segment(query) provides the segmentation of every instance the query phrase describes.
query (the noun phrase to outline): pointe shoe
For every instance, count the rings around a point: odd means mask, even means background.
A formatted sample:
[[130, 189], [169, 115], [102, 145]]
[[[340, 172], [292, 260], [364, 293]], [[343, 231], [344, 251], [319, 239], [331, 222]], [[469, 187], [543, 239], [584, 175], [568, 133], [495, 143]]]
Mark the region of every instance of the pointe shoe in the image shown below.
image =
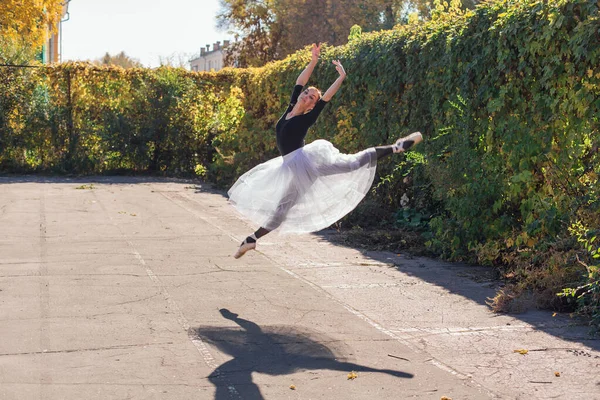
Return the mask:
[[240, 246], [234, 255], [234, 259], [238, 259], [244, 255], [247, 251], [252, 250], [256, 248], [256, 242], [247, 242], [247, 239], [245, 239]]
[[420, 143], [423, 139], [421, 132], [414, 132], [409, 135], [403, 138], [398, 139], [394, 145], [393, 144], [393, 149], [394, 153], [399, 153], [405, 151], [414, 145]]

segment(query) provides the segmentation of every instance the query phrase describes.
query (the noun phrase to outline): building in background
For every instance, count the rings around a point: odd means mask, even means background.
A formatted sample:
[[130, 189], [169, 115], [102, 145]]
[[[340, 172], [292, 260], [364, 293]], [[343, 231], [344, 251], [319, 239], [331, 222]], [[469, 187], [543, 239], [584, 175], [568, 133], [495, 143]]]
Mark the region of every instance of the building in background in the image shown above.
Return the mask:
[[210, 51], [210, 45], [206, 45], [206, 47], [200, 49], [200, 54], [196, 57], [190, 60], [190, 64], [191, 70], [196, 72], [201, 71], [220, 71], [224, 66], [224, 61], [230, 41], [225, 39], [222, 46], [220, 40], [213, 44], [213, 49]]
[[63, 0], [60, 22], [56, 33], [53, 33], [48, 26], [48, 35], [46, 42], [42, 48], [39, 58], [42, 63], [46, 64], [60, 62], [62, 61], [62, 24], [69, 20], [68, 6], [71, 0]]

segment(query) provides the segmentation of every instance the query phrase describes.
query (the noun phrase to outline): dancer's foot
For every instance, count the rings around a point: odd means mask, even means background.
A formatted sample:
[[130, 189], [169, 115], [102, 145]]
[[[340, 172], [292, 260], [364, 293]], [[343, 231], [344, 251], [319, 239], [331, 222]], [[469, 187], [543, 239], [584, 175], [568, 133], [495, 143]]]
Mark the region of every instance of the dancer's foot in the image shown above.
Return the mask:
[[252, 250], [256, 248], [256, 241], [249, 237], [247, 237], [241, 244], [240, 246], [234, 255], [234, 258], [237, 259], [243, 256], [247, 251]]
[[403, 138], [398, 139], [394, 145], [392, 146], [394, 153], [399, 153], [405, 151], [414, 145], [419, 143], [423, 140], [421, 132], [415, 132]]

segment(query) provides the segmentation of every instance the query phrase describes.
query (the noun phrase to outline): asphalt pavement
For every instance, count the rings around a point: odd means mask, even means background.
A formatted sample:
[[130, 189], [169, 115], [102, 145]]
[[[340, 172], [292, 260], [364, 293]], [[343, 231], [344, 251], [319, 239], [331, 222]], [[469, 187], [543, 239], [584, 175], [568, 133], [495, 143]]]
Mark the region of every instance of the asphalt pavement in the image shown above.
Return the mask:
[[256, 250], [236, 261], [232, 256], [242, 239], [256, 228], [240, 217], [228, 203], [225, 194], [202, 183], [175, 179], [112, 177], [63, 178], [32, 176], [5, 176], [0, 178], [0, 399], [443, 399], [600, 399], [600, 343], [575, 317], [536, 310], [514, 315], [493, 314], [485, 302], [500, 286], [489, 268], [449, 263], [387, 252], [372, 252], [335, 244], [335, 230], [300, 236], [281, 236], [273, 233], [260, 240]]

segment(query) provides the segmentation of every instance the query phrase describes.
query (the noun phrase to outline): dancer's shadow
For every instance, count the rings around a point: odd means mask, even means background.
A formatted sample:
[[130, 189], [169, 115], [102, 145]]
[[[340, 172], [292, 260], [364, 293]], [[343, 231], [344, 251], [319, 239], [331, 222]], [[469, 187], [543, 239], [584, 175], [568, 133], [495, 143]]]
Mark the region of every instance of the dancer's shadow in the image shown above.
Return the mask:
[[[292, 373], [298, 370], [328, 370], [384, 373], [401, 378], [413, 378], [412, 374], [393, 370], [372, 368], [340, 360], [328, 347], [314, 339], [315, 333], [304, 333], [294, 328], [283, 326], [268, 327], [262, 328], [254, 322], [242, 318], [226, 309], [220, 309], [222, 316], [238, 324], [243, 329], [229, 328], [199, 327], [192, 332], [204, 341], [215, 346], [221, 351], [230, 355], [233, 359], [222, 364], [208, 378], [216, 388], [215, 400], [228, 400], [236, 391], [244, 399], [264, 399], [258, 387], [252, 380], [252, 373], [255, 372], [272, 375], [283, 375]], [[332, 341], [321, 336], [320, 341]]]

